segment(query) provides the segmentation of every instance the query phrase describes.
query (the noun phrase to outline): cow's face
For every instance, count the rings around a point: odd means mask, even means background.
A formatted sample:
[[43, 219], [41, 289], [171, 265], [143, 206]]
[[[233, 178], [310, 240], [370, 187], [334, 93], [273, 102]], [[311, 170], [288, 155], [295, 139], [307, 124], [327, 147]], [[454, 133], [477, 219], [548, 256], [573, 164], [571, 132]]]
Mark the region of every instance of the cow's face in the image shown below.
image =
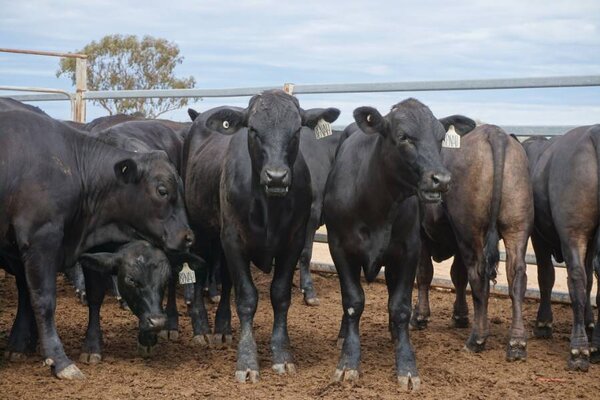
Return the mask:
[[114, 170], [120, 185], [119, 208], [118, 213], [135, 231], [135, 235], [167, 250], [186, 250], [193, 244], [194, 236], [189, 226], [183, 200], [183, 185], [180, 177], [164, 152], [159, 151], [139, 155], [134, 158], [124, 160], [115, 164]]
[[408, 99], [394, 106], [388, 115], [384, 117], [375, 109], [371, 107], [359, 107], [353, 113], [358, 126], [367, 134], [380, 134], [384, 137], [382, 160], [393, 169], [401, 167], [393, 172], [400, 182], [407, 183], [414, 188], [422, 201], [427, 202], [437, 202], [441, 200], [441, 194], [448, 190], [451, 176], [449, 172], [442, 164], [440, 154], [442, 142], [445, 136], [445, 131], [441, 123], [437, 120], [426, 106], [414, 99]]
[[331, 123], [339, 116], [339, 110], [333, 108], [305, 110], [301, 109], [297, 99], [279, 90], [265, 92], [260, 95], [254, 96], [250, 101], [248, 109], [242, 111], [230, 109], [222, 110], [210, 116], [205, 123], [207, 127], [225, 134], [231, 134], [236, 132], [242, 127], [246, 127], [248, 131], [248, 147], [253, 171], [259, 178], [260, 185], [264, 188], [266, 195], [272, 197], [279, 197], [287, 194], [292, 183], [293, 168], [299, 149], [300, 132], [303, 125], [313, 129], [321, 118]]
[[147, 242], [143, 241], [136, 241], [123, 246], [115, 253], [103, 253], [83, 254], [80, 259], [83, 267], [105, 272], [117, 273], [118, 279], [118, 287], [121, 294], [134, 314], [138, 317], [140, 332], [156, 332], [164, 328], [166, 318], [162, 306], [162, 301], [167, 283], [170, 275], [170, 265], [164, 253]]

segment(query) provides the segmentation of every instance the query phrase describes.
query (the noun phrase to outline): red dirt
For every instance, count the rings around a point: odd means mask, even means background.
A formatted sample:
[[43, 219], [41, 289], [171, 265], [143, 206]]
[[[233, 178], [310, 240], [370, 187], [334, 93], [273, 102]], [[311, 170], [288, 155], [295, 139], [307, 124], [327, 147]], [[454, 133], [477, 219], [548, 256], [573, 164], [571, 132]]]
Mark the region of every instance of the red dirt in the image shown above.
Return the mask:
[[[384, 283], [364, 285], [367, 302], [361, 324], [362, 352], [362, 374], [360, 382], [355, 384], [330, 383], [339, 355], [336, 340], [341, 314], [339, 286], [336, 276], [315, 275], [315, 282], [321, 298], [321, 307], [313, 308], [303, 306], [299, 289], [294, 288], [294, 300], [289, 315], [290, 335], [298, 369], [298, 375], [281, 377], [272, 372], [268, 347], [273, 315], [268, 300], [269, 277], [258, 272], [255, 276], [261, 297], [255, 323], [255, 335], [258, 344], [261, 366], [261, 381], [256, 385], [234, 383], [235, 349], [203, 349], [191, 344], [191, 324], [181, 303], [180, 338], [178, 342], [161, 343], [153, 359], [146, 362], [136, 355], [137, 321], [131, 313], [121, 310], [113, 298], [107, 298], [102, 313], [105, 346], [103, 362], [95, 367], [77, 362], [87, 322], [87, 308], [78, 304], [70, 287], [59, 279], [58, 329], [68, 354], [88, 377], [85, 381], [63, 382], [51, 377], [49, 369], [42, 366], [40, 357], [30, 357], [25, 363], [10, 363], [0, 358], [0, 399], [69, 399], [92, 398], [96, 399], [163, 398], [369, 398], [390, 399], [405, 395], [395, 383], [393, 349], [387, 329], [387, 296]], [[574, 373], [565, 370], [570, 331], [571, 311], [567, 305], [554, 305], [555, 331], [553, 340], [530, 339], [527, 362], [509, 363], [504, 360], [510, 316], [510, 303], [508, 299], [495, 297], [490, 300], [491, 335], [485, 352], [478, 354], [466, 353], [462, 348], [470, 330], [457, 330], [449, 326], [453, 297], [452, 293], [435, 291], [431, 295], [432, 317], [428, 330], [411, 332], [422, 383], [421, 391], [409, 397], [431, 399], [544, 398], [597, 398], [600, 391], [600, 366], [592, 365], [588, 373]], [[16, 311], [15, 280], [9, 276], [0, 281], [0, 349], [3, 353], [6, 346], [6, 335]], [[524, 315], [530, 328], [538, 305], [530, 300], [525, 306]], [[234, 315], [234, 342], [238, 322]], [[209, 305], [209, 312], [214, 315], [214, 306]]]

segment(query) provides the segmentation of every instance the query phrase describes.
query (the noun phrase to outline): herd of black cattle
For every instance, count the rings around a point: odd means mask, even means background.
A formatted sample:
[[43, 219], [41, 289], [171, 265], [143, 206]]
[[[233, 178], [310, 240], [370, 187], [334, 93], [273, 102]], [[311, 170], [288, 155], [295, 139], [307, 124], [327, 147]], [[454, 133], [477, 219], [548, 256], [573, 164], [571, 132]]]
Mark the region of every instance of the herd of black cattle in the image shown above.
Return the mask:
[[[160, 336], [177, 339], [176, 283], [183, 265], [195, 271], [195, 279], [184, 285], [195, 341], [207, 345], [232, 343], [230, 292], [233, 287], [240, 324], [235, 379], [242, 382], [259, 380], [259, 363], [252, 325], [258, 299], [250, 268], [251, 263], [266, 273], [274, 270], [270, 294], [274, 315], [271, 343], [273, 370], [284, 375], [296, 371], [287, 328], [293, 274], [299, 263], [302, 289], [307, 305], [319, 304], [308, 270], [316, 228], [326, 224], [329, 246], [340, 280], [343, 312], [338, 340], [341, 353], [334, 380], [358, 380], [360, 367], [359, 323], [365, 301], [360, 276], [372, 282], [384, 265], [388, 293], [389, 331], [395, 346], [396, 375], [400, 386], [413, 391], [421, 385], [408, 328], [425, 329], [430, 315], [428, 294], [433, 274], [431, 259], [438, 261], [454, 257], [450, 275], [457, 291], [452, 320], [457, 327], [469, 326], [466, 285], [471, 284], [474, 312], [473, 330], [464, 348], [474, 352], [483, 351], [489, 331], [487, 314], [490, 280], [494, 280], [499, 257], [498, 242], [503, 239], [507, 255], [506, 270], [512, 307], [512, 321], [506, 353], [507, 361], [526, 359], [527, 334], [522, 315], [522, 303], [527, 285], [525, 255], [530, 236], [537, 258], [541, 298], [534, 335], [548, 338], [552, 333], [551, 293], [554, 280], [552, 257], [568, 265], [568, 285], [574, 314], [568, 368], [586, 371], [590, 362], [600, 361], [600, 324], [595, 324], [590, 301], [593, 271], [600, 272], [599, 193], [600, 125], [581, 127], [553, 139], [533, 138], [521, 143], [495, 125], [477, 125], [469, 118], [457, 115], [437, 120], [427, 106], [412, 98], [398, 103], [384, 117], [372, 106], [354, 110], [355, 123], [320, 139], [315, 136], [316, 125], [335, 122], [340, 113], [336, 108], [302, 110], [297, 99], [281, 91], [269, 91], [252, 97], [247, 108], [220, 107], [201, 113], [189, 110], [192, 123], [145, 119], [123, 115], [104, 117], [85, 124], [54, 120], [39, 109], [10, 99], [0, 99], [0, 265], [17, 278], [18, 308], [4, 356], [13, 362], [35, 352], [39, 340], [41, 355], [58, 378], [71, 379], [84, 377], [65, 353], [55, 326], [57, 272], [70, 273], [90, 310], [80, 361], [95, 364], [103, 358], [99, 311], [112, 276], [124, 301], [139, 319], [138, 351], [148, 357]], [[211, 283], [211, 297], [219, 302], [212, 331], [204, 304], [204, 286]], [[459, 146], [445, 147], [448, 131], [461, 135]], [[416, 276], [418, 285], [418, 303], [412, 311], [411, 294]], [[168, 286], [166, 314], [161, 303]], [[221, 282], [221, 296], [215, 293], [215, 281]]]

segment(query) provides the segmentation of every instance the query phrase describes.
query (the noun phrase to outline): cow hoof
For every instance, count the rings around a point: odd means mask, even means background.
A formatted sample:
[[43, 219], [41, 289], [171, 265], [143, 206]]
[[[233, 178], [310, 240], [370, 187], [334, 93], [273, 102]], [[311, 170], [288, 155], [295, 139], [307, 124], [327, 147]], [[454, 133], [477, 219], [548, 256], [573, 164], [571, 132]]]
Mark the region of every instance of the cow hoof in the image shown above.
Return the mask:
[[97, 364], [101, 362], [102, 358], [101, 354], [97, 353], [85, 353], [85, 352], [80, 354], [80, 362], [87, 364], [93, 365]]
[[223, 334], [217, 333], [213, 335], [213, 341], [214, 345], [219, 347], [222, 348], [228, 348], [232, 346], [232, 342], [233, 342], [231, 334]]
[[595, 347], [591, 347], [590, 350], [590, 362], [595, 364], [600, 363], [600, 349], [599, 349]]
[[410, 321], [410, 327], [414, 330], [421, 330], [426, 329], [429, 321], [429, 317], [420, 315], [413, 314], [413, 316]]
[[56, 374], [57, 378], [66, 380], [85, 379], [85, 376], [79, 369], [75, 364], [71, 364]]
[[476, 339], [472, 336], [470, 336], [466, 343], [464, 347], [467, 351], [474, 353], [478, 353], [483, 351], [485, 348], [485, 344], [486, 340], [482, 338]]
[[304, 301], [305, 305], [313, 307], [316, 307], [320, 305], [320, 301], [318, 297], [313, 293], [312, 295], [306, 292], [304, 294]]
[[239, 383], [244, 383], [248, 382], [253, 383], [257, 383], [259, 380], [259, 371], [255, 370], [248, 369], [246, 370], [236, 371], [235, 374], [235, 380]]
[[6, 359], [11, 362], [23, 362], [27, 360], [27, 356], [26, 353], [25, 353], [6, 351], [4, 354], [5, 359]]
[[544, 339], [548, 339], [552, 338], [553, 329], [552, 327], [552, 323], [550, 322], [536, 322], [536, 324], [534, 327], [533, 332], [535, 337], [537, 338]]
[[76, 290], [75, 293], [78, 300], [82, 305], [86, 306], [88, 305], [87, 300], [87, 295], [85, 291], [80, 290]]
[[419, 377], [417, 376], [413, 377], [410, 373], [408, 375], [404, 376], [397, 376], [398, 383], [403, 390], [415, 392], [419, 390], [420, 389], [421, 381]]
[[210, 296], [209, 298], [211, 303], [214, 304], [218, 304], [220, 302], [221, 298], [221, 296], [220, 295], [216, 295], [214, 296]]
[[213, 341], [211, 335], [207, 334], [199, 334], [192, 337], [192, 343], [202, 347], [211, 347], [213, 343]]
[[355, 382], [359, 380], [359, 371], [355, 369], [349, 369], [343, 368], [345, 369], [336, 369], [333, 376], [332, 380], [336, 382], [341, 382], [345, 381], [350, 382]]
[[454, 316], [452, 318], [452, 326], [455, 328], [461, 329], [465, 329], [469, 327], [469, 318], [468, 317]]
[[279, 364], [273, 364], [272, 368], [276, 373], [281, 375], [285, 374], [289, 374], [291, 375], [296, 374], [297, 371], [294, 363], [281, 363]]
[[589, 368], [589, 364], [590, 352], [588, 349], [580, 349], [572, 348], [570, 351], [570, 357], [568, 361], [568, 365], [567, 366], [569, 370], [587, 372]]
[[340, 350], [342, 349], [344, 344], [345, 338], [338, 338], [336, 344], [337, 348]]
[[145, 346], [141, 344], [138, 341], [137, 348], [137, 354], [143, 358], [149, 358], [153, 356], [155, 346]]
[[177, 341], [179, 338], [179, 334], [178, 330], [161, 330], [158, 335], [159, 338], [166, 341]]
[[526, 341], [522, 340], [510, 340], [507, 349], [506, 360], [510, 362], [515, 361], [525, 361], [527, 357]]

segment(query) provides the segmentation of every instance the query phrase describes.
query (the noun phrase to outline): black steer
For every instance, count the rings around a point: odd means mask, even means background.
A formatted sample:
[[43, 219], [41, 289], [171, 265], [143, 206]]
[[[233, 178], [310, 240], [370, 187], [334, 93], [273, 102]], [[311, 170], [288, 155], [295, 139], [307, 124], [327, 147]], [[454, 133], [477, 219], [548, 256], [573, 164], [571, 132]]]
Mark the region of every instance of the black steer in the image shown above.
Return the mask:
[[[300, 133], [303, 126], [313, 129], [321, 118], [332, 123], [340, 113], [337, 109], [302, 110], [296, 99], [282, 91], [268, 91], [252, 98], [247, 109], [221, 108], [205, 113], [195, 121], [184, 145], [184, 167], [182, 172], [186, 186], [186, 204], [192, 226], [199, 237], [213, 239], [212, 252], [220, 252], [220, 241], [236, 295], [237, 310], [241, 325], [235, 380], [256, 382], [259, 377], [258, 355], [252, 327], [258, 299], [258, 295], [250, 273], [250, 261], [265, 273], [275, 269], [271, 289], [271, 300], [274, 312], [274, 320], [271, 348], [273, 355], [273, 368], [277, 373], [295, 372], [287, 330], [287, 312], [290, 304], [292, 277], [304, 244], [311, 203], [310, 173], [299, 149]], [[220, 342], [231, 337], [230, 284], [224, 273], [222, 294], [215, 322], [215, 336]]]
[[193, 235], [188, 226], [183, 201], [181, 180], [163, 152], [138, 154], [118, 149], [103, 143], [50, 118], [27, 111], [0, 112], [0, 250], [16, 260], [17, 279], [26, 279], [29, 297], [25, 293], [18, 295], [26, 302], [31, 302], [41, 341], [42, 354], [59, 378], [82, 378], [82, 374], [66, 355], [56, 330], [54, 315], [56, 300], [56, 273], [66, 265], [72, 265], [81, 254], [91, 247], [113, 240], [115, 226], [126, 236], [143, 238], [160, 247], [178, 251], [187, 249], [193, 243]]
[[396, 105], [385, 118], [373, 107], [360, 107], [354, 111], [355, 123], [345, 129], [351, 134], [340, 147], [326, 186], [323, 211], [328, 233], [329, 246], [340, 280], [343, 308], [343, 315], [338, 342], [341, 346], [341, 356], [334, 376], [335, 380], [354, 380], [359, 378], [360, 356], [359, 321], [363, 311], [365, 299], [360, 280], [361, 266], [367, 282], [372, 282], [384, 264], [389, 297], [389, 328], [395, 345], [396, 372], [398, 381], [403, 388], [416, 390], [420, 384], [413, 349], [409, 339], [408, 325], [411, 314], [411, 294], [421, 248], [419, 198], [425, 202], [437, 202], [448, 188], [450, 175], [441, 162], [440, 149], [446, 131], [427, 107], [415, 99], [408, 99]]
[[[538, 279], [541, 297], [534, 334], [539, 337], [551, 336], [553, 319], [550, 303], [550, 297], [554, 280], [554, 268], [551, 256], [567, 265], [569, 291], [574, 318], [570, 342], [570, 357], [567, 365], [569, 369], [587, 371], [590, 359], [595, 362], [600, 361], [600, 324], [595, 324], [590, 299], [594, 271], [600, 274], [600, 236], [598, 226], [600, 215], [599, 195], [600, 179], [600, 124], [576, 128], [549, 141], [542, 139], [530, 139], [523, 143], [530, 162], [535, 208], [535, 223], [532, 240], [538, 267]], [[591, 349], [586, 334], [586, 328], [593, 331]], [[600, 292], [596, 298], [600, 306]]]

